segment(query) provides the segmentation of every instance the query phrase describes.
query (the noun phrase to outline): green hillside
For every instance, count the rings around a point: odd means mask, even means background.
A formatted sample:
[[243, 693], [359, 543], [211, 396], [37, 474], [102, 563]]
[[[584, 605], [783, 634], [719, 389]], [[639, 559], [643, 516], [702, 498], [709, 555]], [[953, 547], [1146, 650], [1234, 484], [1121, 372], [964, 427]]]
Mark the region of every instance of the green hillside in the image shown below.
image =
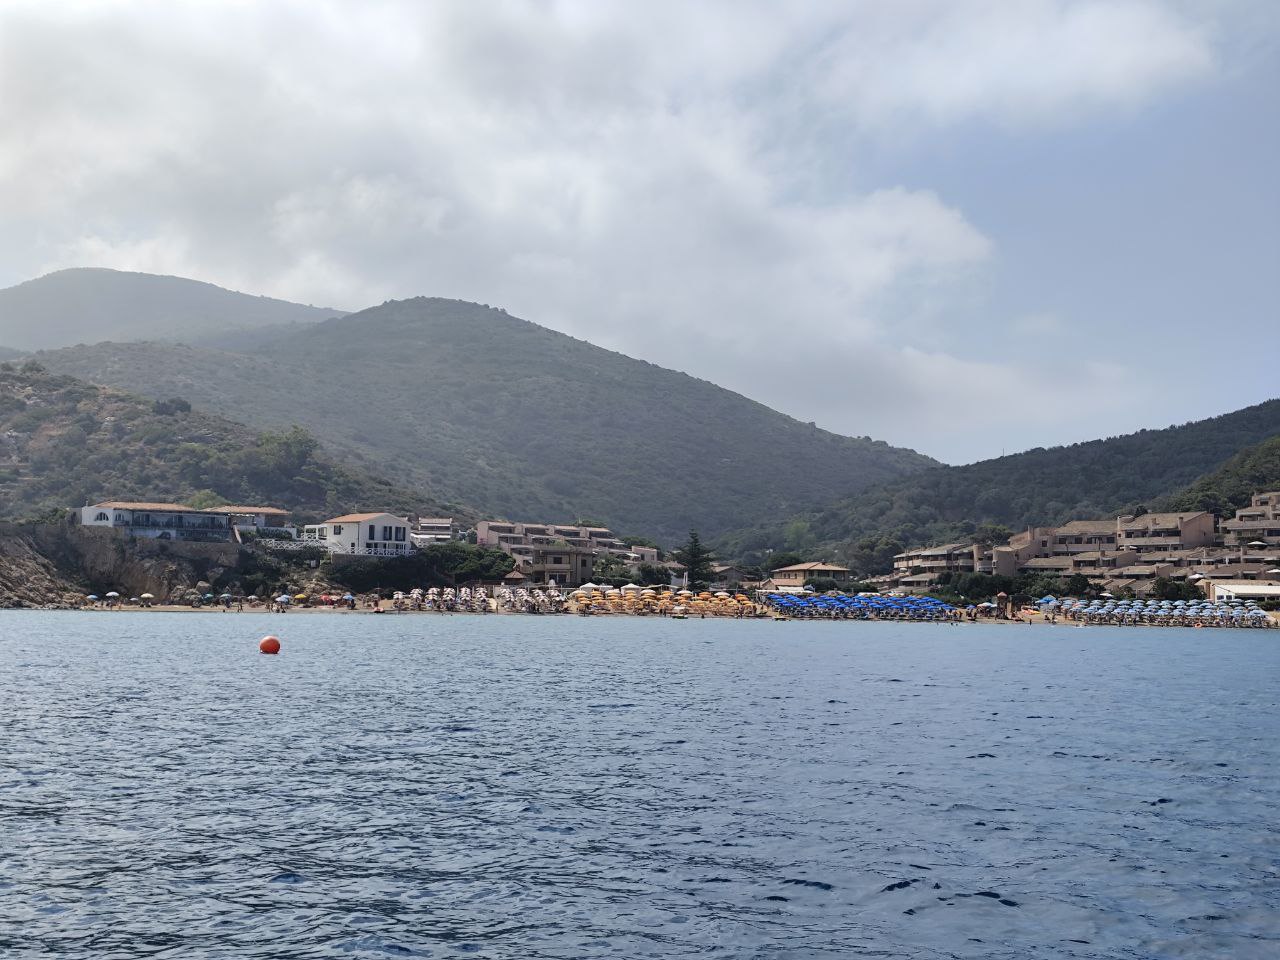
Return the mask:
[[297, 520], [311, 520], [359, 509], [386, 509], [400, 512], [445, 510], [445, 505], [423, 501], [389, 483], [340, 466], [321, 453], [314, 438], [298, 427], [262, 434], [236, 423], [187, 409], [187, 404], [152, 401], [45, 371], [31, 361], [21, 366], [0, 362], [0, 518], [23, 518], [110, 498], [188, 502], [195, 497], [205, 501], [277, 505], [293, 510]]
[[224, 343], [238, 333], [250, 334], [265, 328], [279, 328], [283, 332], [333, 317], [344, 312], [240, 293], [191, 279], [91, 268], [62, 270], [0, 291], [0, 347], [31, 350], [110, 340], [150, 339]]
[[501, 516], [555, 520], [589, 516], [622, 531], [676, 541], [692, 527], [714, 535], [766, 518], [796, 514], [872, 484], [904, 476], [936, 464], [926, 457], [876, 441], [839, 436], [793, 419], [713, 384], [606, 350], [477, 304], [423, 298], [389, 303], [309, 328], [305, 333], [245, 347], [243, 353], [159, 344], [100, 344], [42, 353], [39, 359], [55, 370], [153, 396], [182, 396], [205, 409], [267, 429], [298, 421], [333, 449], [430, 496], [464, 502]]
[[1280, 490], [1280, 436], [1275, 436], [1242, 451], [1217, 470], [1199, 479], [1189, 487], [1158, 504], [1159, 509], [1173, 511], [1207, 510], [1219, 516], [1232, 516], [1235, 510], [1249, 504], [1254, 492]]
[[724, 539], [722, 554], [760, 560], [767, 549], [788, 549], [812, 552], [843, 560], [864, 574], [883, 570], [892, 554], [906, 546], [938, 543], [1080, 518], [1113, 516], [1139, 505], [1151, 505], [1196, 481], [1246, 448], [1280, 434], [1280, 400], [1272, 400], [1233, 413], [1193, 423], [1049, 449], [1042, 448], [960, 467], [939, 467], [890, 483], [881, 484], [818, 511], [796, 516], [785, 522], [756, 528]]

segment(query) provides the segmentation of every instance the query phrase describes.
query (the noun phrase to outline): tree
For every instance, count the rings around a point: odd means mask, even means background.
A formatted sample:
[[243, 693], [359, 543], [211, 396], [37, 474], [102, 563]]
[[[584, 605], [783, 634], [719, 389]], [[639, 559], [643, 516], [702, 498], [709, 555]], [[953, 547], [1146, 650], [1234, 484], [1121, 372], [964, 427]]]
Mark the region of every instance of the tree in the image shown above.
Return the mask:
[[691, 530], [688, 541], [682, 549], [676, 552], [676, 558], [686, 569], [690, 589], [705, 588], [711, 581], [713, 577], [712, 564], [714, 557], [710, 551], [702, 545], [698, 532]]
[[192, 408], [190, 402], [182, 398], [176, 397], [166, 400], [155, 400], [151, 408], [155, 414], [163, 416], [169, 416], [182, 413], [190, 413]]
[[637, 570], [637, 583], [643, 586], [664, 586], [670, 583], [670, 573], [667, 568], [651, 564], [640, 564]]
[[627, 582], [627, 578], [630, 571], [630, 566], [625, 560], [615, 555], [607, 554], [594, 561], [592, 577], [594, 581], [611, 582], [617, 581], [616, 585]]
[[198, 491], [188, 499], [188, 505], [198, 510], [204, 510], [219, 506], [223, 506], [227, 504], [227, 500], [214, 491], [206, 489]]
[[1156, 599], [1176, 601], [1181, 600], [1189, 601], [1196, 600], [1202, 600], [1204, 596], [1197, 586], [1186, 581], [1177, 581], [1162, 577], [1158, 577], [1154, 582], [1151, 594]]
[[1087, 595], [1091, 590], [1092, 585], [1088, 579], [1084, 574], [1076, 573], [1066, 580], [1066, 586], [1065, 595], [1072, 597], [1081, 598]]
[[793, 552], [782, 552], [770, 556], [768, 565], [770, 570], [774, 570], [804, 562], [804, 558], [801, 554]]

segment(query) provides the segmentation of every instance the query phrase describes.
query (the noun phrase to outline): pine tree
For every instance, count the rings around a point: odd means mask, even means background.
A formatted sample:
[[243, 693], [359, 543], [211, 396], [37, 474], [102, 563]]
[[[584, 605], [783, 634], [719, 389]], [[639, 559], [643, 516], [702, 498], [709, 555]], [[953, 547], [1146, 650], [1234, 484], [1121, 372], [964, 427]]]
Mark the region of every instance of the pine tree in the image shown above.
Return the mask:
[[695, 590], [706, 587], [713, 577], [712, 563], [715, 557], [702, 545], [697, 531], [690, 531], [689, 539], [684, 547], [676, 553], [677, 560], [686, 568], [689, 589]]

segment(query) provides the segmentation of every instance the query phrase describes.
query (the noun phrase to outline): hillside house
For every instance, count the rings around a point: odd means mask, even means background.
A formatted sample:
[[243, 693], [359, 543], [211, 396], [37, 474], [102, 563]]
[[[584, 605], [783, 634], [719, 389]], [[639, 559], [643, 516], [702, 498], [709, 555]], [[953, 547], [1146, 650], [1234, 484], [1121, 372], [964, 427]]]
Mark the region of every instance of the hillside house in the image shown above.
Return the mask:
[[224, 542], [231, 539], [231, 525], [228, 516], [214, 511], [203, 511], [181, 504], [157, 502], [106, 501], [80, 508], [79, 517], [82, 525], [88, 527], [107, 527], [135, 537], [194, 542]]
[[386, 513], [360, 513], [336, 517], [322, 523], [305, 527], [304, 540], [317, 542], [332, 554], [386, 557], [406, 556], [415, 552], [410, 535], [411, 526], [407, 518], [394, 516]]

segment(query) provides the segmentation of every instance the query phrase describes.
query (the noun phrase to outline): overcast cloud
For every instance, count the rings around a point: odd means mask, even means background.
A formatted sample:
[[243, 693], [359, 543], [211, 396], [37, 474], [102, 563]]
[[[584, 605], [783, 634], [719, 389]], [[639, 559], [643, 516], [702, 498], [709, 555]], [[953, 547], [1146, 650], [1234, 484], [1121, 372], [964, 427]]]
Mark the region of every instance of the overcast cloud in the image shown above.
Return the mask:
[[614, 349], [706, 378], [833, 430], [888, 439], [954, 462], [1220, 413], [1279, 393], [1276, 307], [1280, 269], [1275, 3], [1118, 0], [644, 3], [578, 2], [308, 3], [7, 3], [0, 12], [0, 282], [5, 286], [60, 267], [92, 265], [190, 276], [251, 292], [352, 309], [419, 293], [475, 299]]

